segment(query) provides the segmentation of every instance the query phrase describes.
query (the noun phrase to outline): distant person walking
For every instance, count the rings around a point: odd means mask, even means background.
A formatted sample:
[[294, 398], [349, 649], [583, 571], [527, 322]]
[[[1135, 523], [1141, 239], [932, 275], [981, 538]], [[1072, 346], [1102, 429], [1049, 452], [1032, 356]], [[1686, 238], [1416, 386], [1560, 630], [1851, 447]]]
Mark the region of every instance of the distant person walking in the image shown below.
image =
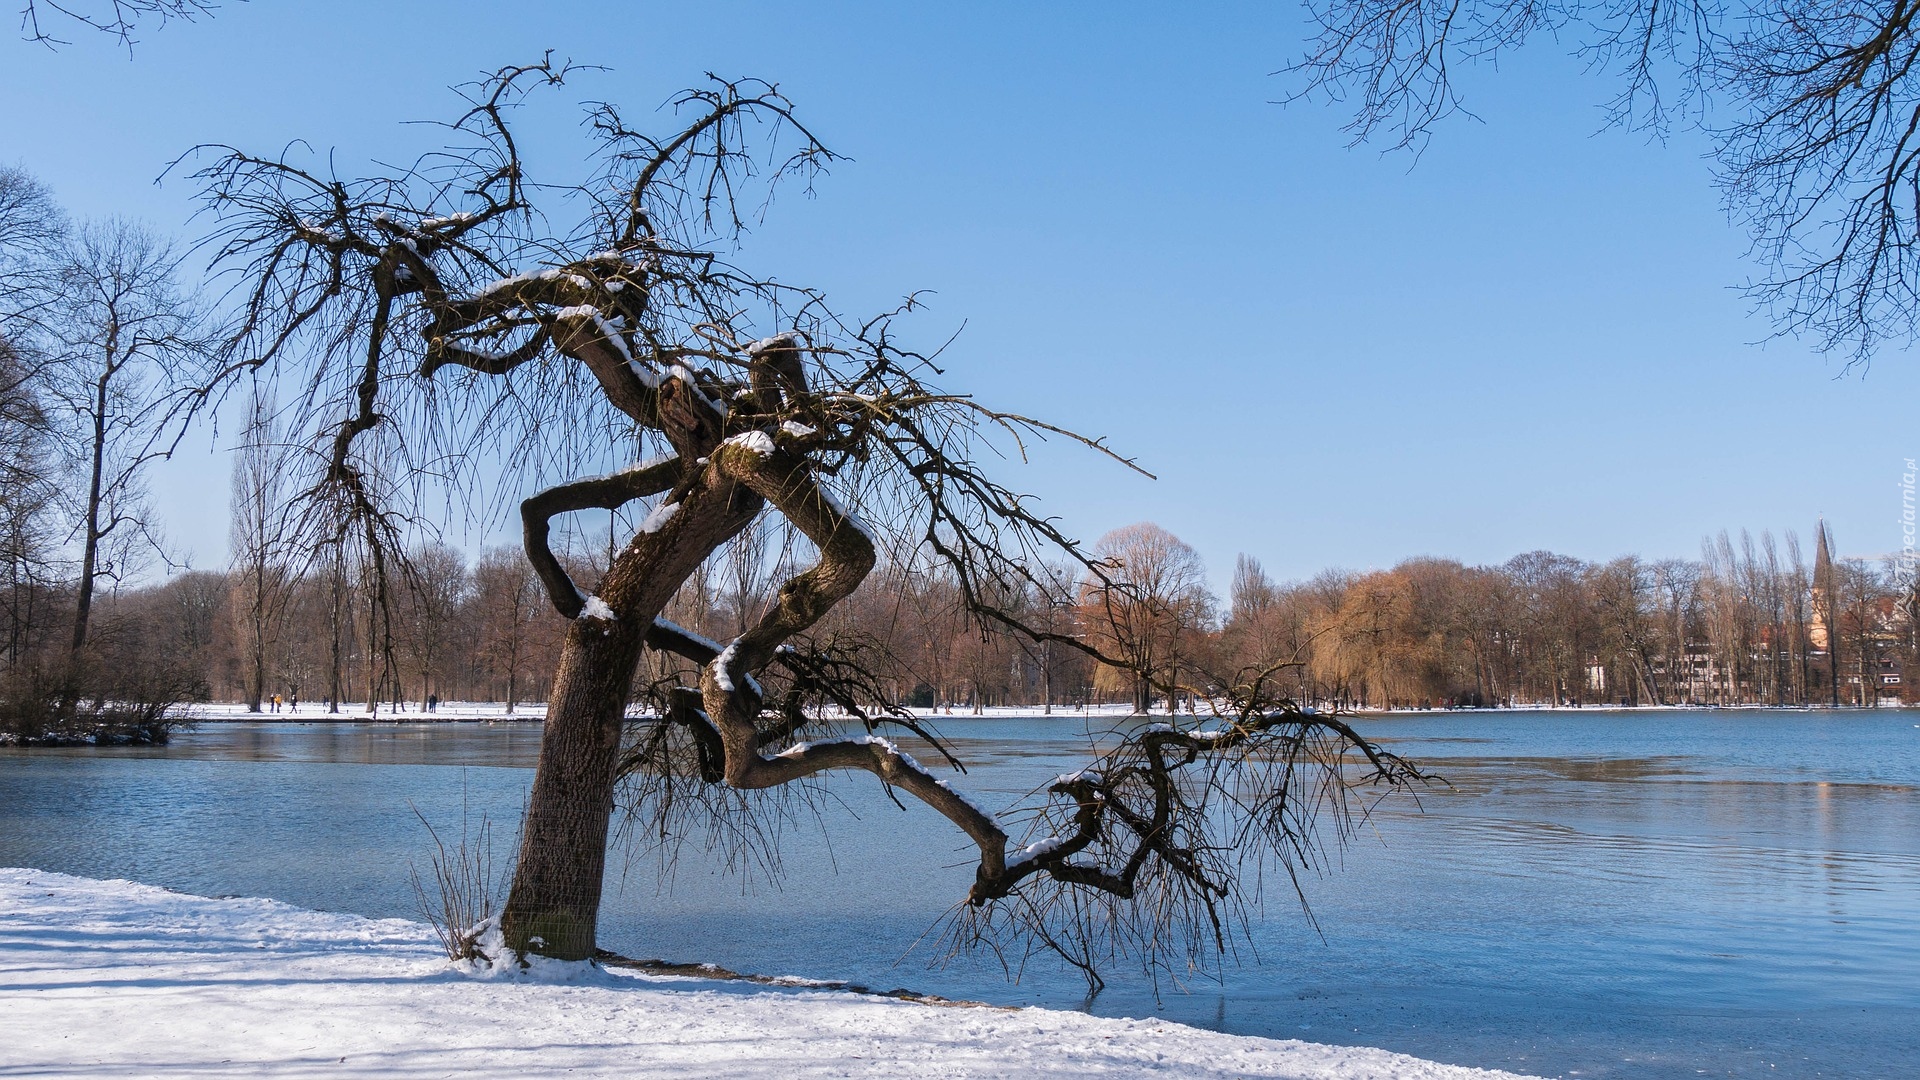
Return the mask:
[[437, 713], [437, 708], [439, 701], [437, 695], [429, 694], [427, 702], [428, 712], [433, 713]]

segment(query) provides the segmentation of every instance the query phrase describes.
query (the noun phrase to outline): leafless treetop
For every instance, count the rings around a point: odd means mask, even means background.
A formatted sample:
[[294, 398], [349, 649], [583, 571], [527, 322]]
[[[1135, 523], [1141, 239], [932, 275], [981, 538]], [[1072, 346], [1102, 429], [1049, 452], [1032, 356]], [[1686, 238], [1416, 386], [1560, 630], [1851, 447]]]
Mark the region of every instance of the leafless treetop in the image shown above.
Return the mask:
[[1864, 359], [1879, 342], [1908, 343], [1915, 336], [1920, 263], [1915, 241], [1920, 188], [1920, 87], [1913, 70], [1920, 53], [1912, 5], [1903, 0], [1827, 5], [1788, 0], [1730, 6], [1709, 0], [1590, 3], [1579, 0], [1480, 0], [1463, 4], [1416, 0], [1310, 0], [1318, 35], [1289, 73], [1302, 80], [1291, 95], [1351, 102], [1355, 143], [1377, 139], [1394, 148], [1421, 147], [1441, 120], [1467, 109], [1456, 80], [1465, 68], [1488, 65], [1540, 36], [1567, 43], [1616, 87], [1602, 109], [1606, 122], [1664, 134], [1675, 121], [1699, 127], [1714, 141], [1718, 179], [1731, 210], [1751, 227], [1755, 253], [1772, 271], [1749, 291], [1782, 333], [1806, 335], [1823, 347]]

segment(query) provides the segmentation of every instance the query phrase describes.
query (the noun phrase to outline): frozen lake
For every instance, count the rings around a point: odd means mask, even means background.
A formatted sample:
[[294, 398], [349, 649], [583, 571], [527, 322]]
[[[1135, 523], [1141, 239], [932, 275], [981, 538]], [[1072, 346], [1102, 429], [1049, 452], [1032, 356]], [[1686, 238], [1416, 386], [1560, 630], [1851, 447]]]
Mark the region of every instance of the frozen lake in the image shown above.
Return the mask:
[[[1382, 807], [1334, 873], [1307, 882], [1317, 934], [1281, 882], [1237, 967], [1156, 998], [1148, 982], [1122, 972], [1090, 1003], [1078, 976], [1048, 963], [1029, 967], [1017, 986], [987, 960], [928, 969], [931, 941], [914, 944], [965, 891], [973, 865], [958, 835], [921, 809], [898, 810], [864, 777], [836, 783], [825, 829], [790, 833], [786, 874], [776, 886], [722, 874], [690, 849], [667, 886], [650, 857], [614, 858], [601, 941], [620, 953], [919, 989], [954, 996], [1163, 1017], [1238, 1032], [1378, 1046], [1444, 1061], [1580, 1077], [1908, 1077], [1920, 1062], [1920, 711], [1601, 711], [1427, 714], [1364, 719], [1361, 729], [1447, 778], [1453, 786]], [[322, 909], [418, 917], [407, 864], [425, 861], [427, 838], [412, 809], [457, 834], [463, 806], [511, 837], [540, 737], [537, 724], [221, 724], [208, 724], [162, 749], [0, 750], [0, 863], [143, 881], [198, 893], [264, 895]], [[937, 718], [976, 769], [960, 783], [1002, 805], [1085, 759], [1087, 720], [1073, 714]]]

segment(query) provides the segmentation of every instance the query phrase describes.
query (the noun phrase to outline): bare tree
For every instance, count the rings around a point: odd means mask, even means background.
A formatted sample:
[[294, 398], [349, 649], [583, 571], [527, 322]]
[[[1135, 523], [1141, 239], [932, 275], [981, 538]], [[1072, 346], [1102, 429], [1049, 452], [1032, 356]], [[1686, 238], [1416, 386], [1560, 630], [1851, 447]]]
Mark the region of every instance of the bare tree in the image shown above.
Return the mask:
[[11, 673], [42, 645], [53, 604], [52, 589], [60, 578], [57, 491], [53, 476], [57, 460], [51, 427], [32, 368], [6, 339], [0, 336], [0, 590], [0, 617], [4, 617], [4, 639], [0, 641], [0, 673]]
[[1826, 673], [1830, 705], [1837, 707], [1841, 704], [1841, 676], [1840, 660], [1842, 643], [1845, 637], [1840, 628], [1840, 606], [1841, 584], [1837, 577], [1831, 554], [1833, 539], [1831, 527], [1822, 520], [1816, 525], [1816, 553], [1811, 582], [1811, 610], [1810, 642], [1815, 648], [1826, 650]]
[[511, 715], [527, 686], [524, 678], [540, 649], [542, 621], [552, 619], [537, 579], [523, 555], [512, 548], [493, 548], [484, 553], [474, 570], [474, 598], [481, 637], [481, 653], [505, 678], [506, 712]]
[[1701, 0], [1600, 2], [1576, 0], [1309, 0], [1316, 34], [1291, 72], [1300, 79], [1291, 96], [1353, 101], [1355, 142], [1381, 137], [1395, 147], [1422, 146], [1440, 121], [1466, 109], [1454, 77], [1467, 66], [1490, 65], [1540, 37], [1572, 49], [1614, 82], [1608, 120], [1662, 134], [1676, 121], [1697, 126], [1716, 144], [1719, 183], [1730, 209], [1750, 225], [1756, 254], [1770, 264], [1772, 275], [1750, 287], [1750, 295], [1771, 311], [1780, 332], [1810, 335], [1822, 346], [1865, 358], [1877, 342], [1914, 340], [1920, 275], [1920, 209], [1910, 195], [1920, 180], [1920, 74], [1920, 31], [1906, 3], [1828, 5], [1802, 0], [1734, 7]]
[[64, 416], [62, 424], [76, 463], [80, 489], [74, 496], [74, 536], [80, 555], [70, 650], [77, 655], [86, 645], [94, 594], [101, 579], [118, 579], [146, 552], [159, 550], [159, 540], [145, 506], [141, 474], [147, 465], [171, 450], [166, 438], [181, 389], [205, 344], [192, 306], [176, 285], [177, 256], [165, 241], [133, 223], [115, 220], [84, 226], [75, 234], [62, 267], [59, 299], [49, 312], [55, 354], [50, 382]]
[[0, 529], [6, 534], [9, 579], [25, 569], [29, 557], [38, 565], [46, 545], [36, 538], [39, 518], [53, 498], [50, 470], [52, 419], [47, 410], [47, 359], [41, 319], [47, 306], [59, 297], [58, 268], [67, 223], [46, 187], [19, 168], [0, 165], [0, 515]]
[[1032, 622], [1042, 632], [1037, 641], [1019, 640], [1026, 644], [1038, 679], [1040, 700], [1045, 714], [1051, 714], [1055, 703], [1062, 667], [1084, 657], [1079, 651], [1058, 646], [1057, 638], [1076, 629], [1073, 575], [1068, 568], [1055, 562], [1041, 568], [1038, 581], [1031, 592]]
[[1, 698], [40, 698], [38, 683], [59, 609], [58, 590], [67, 575], [60, 536], [59, 416], [52, 390], [44, 315], [57, 296], [60, 258], [67, 223], [46, 188], [21, 169], [0, 165], [0, 590], [0, 633]]
[[275, 427], [273, 402], [262, 388], [254, 388], [244, 440], [234, 459], [230, 507], [230, 564], [235, 586], [231, 593], [247, 666], [246, 702], [249, 712], [260, 713], [268, 677], [270, 652], [275, 648], [293, 581], [289, 557], [289, 487]]
[[1147, 714], [1156, 687], [1168, 694], [1168, 713], [1175, 711], [1175, 692], [1193, 633], [1206, 627], [1212, 615], [1212, 599], [1206, 588], [1203, 562], [1191, 547], [1155, 523], [1143, 522], [1114, 530], [1102, 536], [1093, 549], [1105, 562], [1100, 572], [1088, 574], [1082, 586], [1081, 607], [1090, 635], [1107, 654], [1122, 658], [1120, 665], [1108, 665], [1131, 682], [1135, 713]]
[[[595, 172], [581, 182], [533, 181], [505, 118], [533, 87], [559, 83], [569, 72], [543, 63], [504, 69], [473, 89], [448, 141], [408, 170], [343, 180], [285, 159], [214, 147], [200, 173], [215, 220], [214, 254], [236, 274], [241, 321], [229, 341], [229, 373], [278, 364], [313, 404], [314, 503], [342, 506], [376, 553], [413, 496], [466, 489], [491, 447], [535, 476], [638, 463], [543, 489], [521, 503], [526, 555], [567, 626], [502, 929], [511, 948], [573, 959], [592, 955], [611, 815], [623, 775], [652, 834], [677, 836], [690, 813], [723, 816], [772, 809], [825, 771], [860, 770], [937, 810], [980, 848], [971, 910], [998, 904], [1043, 943], [1073, 934], [1044, 916], [1083, 891], [1129, 903], [1151, 882], [1178, 901], [1153, 910], [1222, 948], [1236, 865], [1216, 854], [1217, 831], [1239, 820], [1255, 849], [1295, 860], [1307, 812], [1363, 781], [1404, 784], [1416, 774], [1333, 719], [1277, 704], [1246, 686], [1206, 735], [1180, 727], [1131, 736], [1094, 770], [1054, 786], [1037, 812], [1060, 829], [1019, 845], [1003, 823], [876, 732], [886, 727], [933, 739], [848, 649], [816, 630], [863, 583], [884, 549], [927, 552], [948, 572], [971, 619], [1036, 639], [1048, 635], [996, 603], [1029, 587], [1049, 554], [1096, 574], [1106, 565], [976, 465], [989, 439], [1068, 438], [1103, 451], [1103, 444], [932, 386], [933, 360], [899, 343], [902, 310], [858, 322], [838, 317], [821, 296], [748, 271], [725, 256], [762, 203], [749, 190], [814, 177], [833, 159], [772, 85], [718, 80], [674, 100], [683, 126], [658, 136], [633, 128], [614, 106], [594, 108]], [[724, 546], [763, 514], [777, 514], [803, 537], [809, 566], [786, 580], [750, 628], [723, 645], [661, 620], [662, 611]], [[646, 512], [589, 592], [579, 588], [548, 543], [556, 516], [636, 505]], [[1245, 818], [1204, 800], [1228, 762], [1249, 762], [1263, 795], [1234, 802]], [[633, 685], [643, 650], [679, 658], [696, 684]], [[1168, 938], [1130, 938], [1157, 957]], [[859, 734], [835, 734], [828, 706]]]
[[24, 0], [20, 17], [21, 33], [26, 40], [54, 47], [72, 43], [61, 35], [74, 30], [97, 32], [116, 38], [129, 49], [134, 43], [134, 33], [143, 26], [160, 27], [173, 20], [190, 22], [214, 12], [219, 6], [213, 0]]
[[1655, 705], [1665, 704], [1655, 674], [1655, 664], [1662, 651], [1657, 622], [1652, 568], [1636, 557], [1627, 556], [1612, 561], [1596, 569], [1591, 583], [1602, 617], [1602, 634], [1608, 647], [1621, 661], [1616, 667], [1624, 667], [1629, 678], [1621, 680], [1622, 685], [1635, 688], [1635, 700], [1643, 699]]
[[469, 593], [470, 577], [463, 555], [443, 543], [431, 543], [415, 550], [406, 561], [404, 640], [421, 676], [419, 698], [422, 712], [429, 710], [432, 699], [442, 696], [441, 677], [462, 607]]
[[0, 164], [0, 339], [18, 344], [38, 327], [38, 315], [58, 296], [57, 271], [67, 230], [65, 217], [44, 185], [20, 168]]
[[1891, 632], [1896, 610], [1895, 590], [1884, 580], [1878, 567], [1864, 560], [1849, 558], [1834, 562], [1836, 629], [1832, 636], [1836, 646], [1844, 639], [1852, 655], [1852, 674], [1836, 676], [1836, 683], [1843, 679], [1854, 686], [1852, 704], [1865, 708], [1877, 707], [1881, 682], [1880, 674], [1883, 648], [1894, 636]]

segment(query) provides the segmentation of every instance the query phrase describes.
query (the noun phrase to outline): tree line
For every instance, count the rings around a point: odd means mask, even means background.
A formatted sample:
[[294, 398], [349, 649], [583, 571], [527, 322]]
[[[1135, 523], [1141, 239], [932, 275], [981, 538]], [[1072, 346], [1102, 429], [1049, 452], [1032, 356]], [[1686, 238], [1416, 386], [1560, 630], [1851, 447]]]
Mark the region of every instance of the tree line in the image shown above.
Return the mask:
[[[1253, 557], [1239, 556], [1225, 603], [1211, 593], [1200, 555], [1166, 529], [1146, 522], [1104, 535], [1092, 550], [1113, 563], [1124, 589], [1055, 566], [1039, 585], [999, 601], [1052, 631], [1089, 640], [1130, 666], [1102, 665], [1080, 650], [985, 629], [969, 617], [957, 580], [927, 560], [886, 561], [819, 629], [821, 639], [865, 656], [885, 695], [902, 706], [962, 713], [1000, 706], [1064, 708], [1121, 703], [1141, 713], [1198, 708], [1208, 695], [1262, 670], [1300, 704], [1353, 708], [1561, 705], [1867, 705], [1910, 700], [1904, 679], [1916, 666], [1914, 588], [1892, 561], [1806, 560], [1796, 534], [1718, 535], [1699, 560], [1620, 558], [1601, 563], [1534, 551], [1488, 567], [1423, 556], [1377, 572], [1326, 571], [1308, 580], [1276, 583]], [[367, 568], [294, 552], [271, 528], [275, 474], [258, 445], [237, 452], [233, 477], [233, 559], [227, 571], [181, 571], [156, 584], [121, 586], [104, 593], [93, 614], [93, 656], [149, 696], [234, 702], [270, 714], [275, 698], [304, 712], [425, 712], [430, 701], [505, 702], [508, 710], [545, 702], [567, 622], [552, 611], [522, 550], [502, 545], [472, 558], [441, 541], [413, 546], [386, 607]], [[813, 556], [803, 538], [757, 527], [745, 531], [674, 597], [665, 614], [677, 625], [717, 641], [735, 638], [765, 613], [780, 582]], [[24, 575], [9, 580], [3, 678], [21, 680], [69, 642], [79, 583]], [[604, 540], [576, 535], [562, 559], [582, 579], [603, 572]]]
[[1446, 559], [1414, 558], [1386, 571], [1323, 574], [1309, 581], [1276, 585], [1244, 556], [1234, 578], [1231, 612], [1220, 632], [1217, 645], [1240, 664], [1298, 658], [1289, 678], [1303, 699], [1392, 708], [1450, 704], [1779, 705], [1871, 705], [1908, 699], [1903, 677], [1915, 669], [1914, 585], [1893, 561], [1804, 559], [1797, 537], [1742, 532], [1736, 541], [1724, 532], [1704, 543], [1701, 560], [1619, 558], [1597, 564], [1544, 551], [1522, 554], [1496, 566], [1470, 566]]

